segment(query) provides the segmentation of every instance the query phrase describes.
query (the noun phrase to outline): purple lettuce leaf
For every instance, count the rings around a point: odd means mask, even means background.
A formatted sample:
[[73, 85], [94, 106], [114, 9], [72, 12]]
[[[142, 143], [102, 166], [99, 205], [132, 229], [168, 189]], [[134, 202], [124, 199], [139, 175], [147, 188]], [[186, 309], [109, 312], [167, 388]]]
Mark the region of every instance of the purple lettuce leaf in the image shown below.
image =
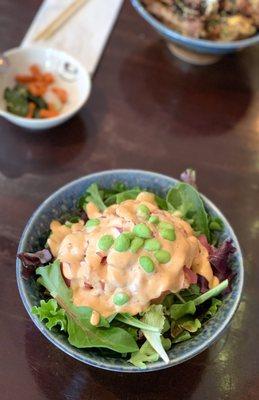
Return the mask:
[[23, 267], [23, 271], [22, 271], [24, 278], [28, 279], [35, 272], [36, 268], [42, 265], [49, 263], [52, 259], [53, 257], [49, 249], [44, 249], [33, 253], [25, 252], [24, 252], [17, 254], [17, 257], [21, 260]]
[[[235, 275], [232, 270], [231, 265], [231, 259], [230, 261], [231, 256], [236, 250], [233, 244], [233, 239], [227, 239], [217, 248], [209, 244], [205, 235], [200, 235], [199, 239], [201, 243], [207, 250], [209, 254], [209, 260], [214, 274], [219, 280], [221, 282], [226, 279], [230, 280], [229, 281], [229, 290], [231, 290], [231, 282]], [[206, 292], [209, 288], [208, 285], [208, 281], [202, 276], [198, 275], [198, 281], [197, 283], [202, 293]]]
[[202, 294], [208, 291], [209, 289], [209, 285], [208, 281], [205, 277], [198, 274], [196, 275], [198, 276], [197, 283], [198, 287], [199, 285], [200, 291]]
[[219, 248], [215, 248], [214, 246], [211, 246], [210, 255], [209, 253], [209, 258], [213, 271], [214, 275], [218, 277], [219, 281], [223, 281], [225, 279], [229, 279], [233, 278], [233, 273], [230, 264], [230, 258], [232, 254], [236, 251], [235, 247], [233, 245], [233, 241], [232, 239], [228, 239], [221, 244]]
[[189, 184], [196, 188], [197, 188], [196, 181], [196, 172], [195, 170], [191, 168], [188, 168], [180, 174], [180, 179], [184, 182]]

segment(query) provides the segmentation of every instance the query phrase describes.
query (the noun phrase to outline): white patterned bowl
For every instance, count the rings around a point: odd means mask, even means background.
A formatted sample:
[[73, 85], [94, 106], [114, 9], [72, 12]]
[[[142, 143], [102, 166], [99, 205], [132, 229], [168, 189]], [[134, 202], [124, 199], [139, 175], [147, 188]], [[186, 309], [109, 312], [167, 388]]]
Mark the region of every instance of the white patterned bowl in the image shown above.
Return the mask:
[[[50, 48], [28, 47], [21, 47], [7, 51], [3, 54], [8, 60], [10, 65], [5, 72], [0, 72], [0, 116], [21, 127], [33, 130], [39, 130], [48, 129], [61, 124], [69, 119], [83, 107], [89, 97], [91, 89], [91, 80], [89, 75], [81, 63], [67, 53]], [[38, 64], [45, 71], [55, 74], [57, 85], [65, 89], [68, 93], [68, 101], [62, 109], [60, 115], [53, 118], [39, 119], [30, 119], [18, 116], [7, 111], [4, 96], [4, 91], [6, 87], [13, 87], [15, 83], [14, 75], [19, 74], [24, 74], [28, 73], [30, 64]]]

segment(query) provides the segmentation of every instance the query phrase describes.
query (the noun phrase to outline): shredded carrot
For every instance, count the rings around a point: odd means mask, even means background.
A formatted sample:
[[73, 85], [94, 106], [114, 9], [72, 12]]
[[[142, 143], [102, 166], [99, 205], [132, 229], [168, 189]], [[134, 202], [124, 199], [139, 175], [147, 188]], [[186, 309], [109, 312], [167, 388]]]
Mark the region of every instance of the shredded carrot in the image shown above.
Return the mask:
[[57, 116], [58, 115], [59, 115], [57, 111], [54, 111], [46, 109], [41, 109], [39, 113], [40, 118], [52, 118]]
[[29, 102], [28, 107], [28, 112], [26, 116], [26, 118], [30, 118], [29, 119], [33, 118], [34, 111], [36, 107], [35, 103], [31, 102]]
[[19, 83], [26, 84], [26, 83], [30, 83], [35, 81], [35, 77], [29, 75], [25, 75], [19, 74], [15, 76], [15, 80]]
[[34, 96], [43, 96], [45, 93], [47, 89], [47, 87], [44, 83], [40, 82], [33, 82], [28, 85], [28, 91]]
[[39, 113], [40, 118], [50, 118], [55, 117], [59, 115], [59, 113], [53, 103], [48, 103], [47, 106], [49, 108], [45, 109], [41, 109]]
[[52, 73], [44, 73], [42, 76], [42, 78], [43, 82], [49, 85], [50, 84], [54, 83], [55, 79]]
[[52, 87], [53, 94], [54, 92], [62, 103], [66, 103], [68, 99], [68, 95], [66, 90], [56, 86], [54, 87]]
[[37, 64], [33, 64], [30, 66], [30, 70], [31, 74], [39, 79], [42, 75], [42, 73], [40, 68]]

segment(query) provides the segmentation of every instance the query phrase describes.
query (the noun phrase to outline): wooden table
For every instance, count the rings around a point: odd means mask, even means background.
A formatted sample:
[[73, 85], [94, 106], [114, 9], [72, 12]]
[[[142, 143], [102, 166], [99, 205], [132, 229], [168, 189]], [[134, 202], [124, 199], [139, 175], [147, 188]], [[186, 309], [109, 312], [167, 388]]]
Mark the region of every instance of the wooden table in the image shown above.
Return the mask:
[[[3, 120], [0, 121], [0, 251], [1, 259], [0, 280], [2, 285], [0, 295], [0, 400], [18, 400], [140, 399], [217, 400], [221, 399], [254, 400], [259, 399], [259, 311], [258, 290], [259, 278], [257, 237], [259, 229], [258, 209], [259, 129], [259, 53], [256, 47], [226, 58], [211, 67], [192, 67], [173, 58], [160, 38], [138, 17], [127, 0], [112, 34], [93, 80], [93, 91], [87, 106], [69, 122], [57, 129], [41, 133], [24, 131]], [[159, 372], [141, 375], [124, 375], [93, 369], [70, 358], [50, 344], [32, 324], [21, 303], [17, 290], [15, 276], [15, 256], [20, 235], [27, 220], [35, 208], [57, 188], [75, 178], [96, 171], [112, 168], [140, 168], [157, 171], [177, 177], [188, 165], [197, 169], [199, 188], [220, 207], [232, 224], [240, 240], [245, 256], [246, 280], [243, 299], [229, 331], [210, 349], [183, 365]], [[18, 46], [41, 0], [0, 0], [0, 44], [2, 50]]]

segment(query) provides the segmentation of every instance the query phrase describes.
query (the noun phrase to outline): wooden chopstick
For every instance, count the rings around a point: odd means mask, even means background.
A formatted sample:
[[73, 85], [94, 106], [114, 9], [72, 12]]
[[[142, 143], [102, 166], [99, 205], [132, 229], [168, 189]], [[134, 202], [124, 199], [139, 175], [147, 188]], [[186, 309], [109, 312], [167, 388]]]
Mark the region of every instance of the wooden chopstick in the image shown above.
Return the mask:
[[72, 4], [70, 5], [55, 18], [47, 27], [40, 32], [34, 37], [34, 41], [42, 40], [46, 40], [50, 38], [75, 12], [79, 10], [88, 0], [74, 0]]

